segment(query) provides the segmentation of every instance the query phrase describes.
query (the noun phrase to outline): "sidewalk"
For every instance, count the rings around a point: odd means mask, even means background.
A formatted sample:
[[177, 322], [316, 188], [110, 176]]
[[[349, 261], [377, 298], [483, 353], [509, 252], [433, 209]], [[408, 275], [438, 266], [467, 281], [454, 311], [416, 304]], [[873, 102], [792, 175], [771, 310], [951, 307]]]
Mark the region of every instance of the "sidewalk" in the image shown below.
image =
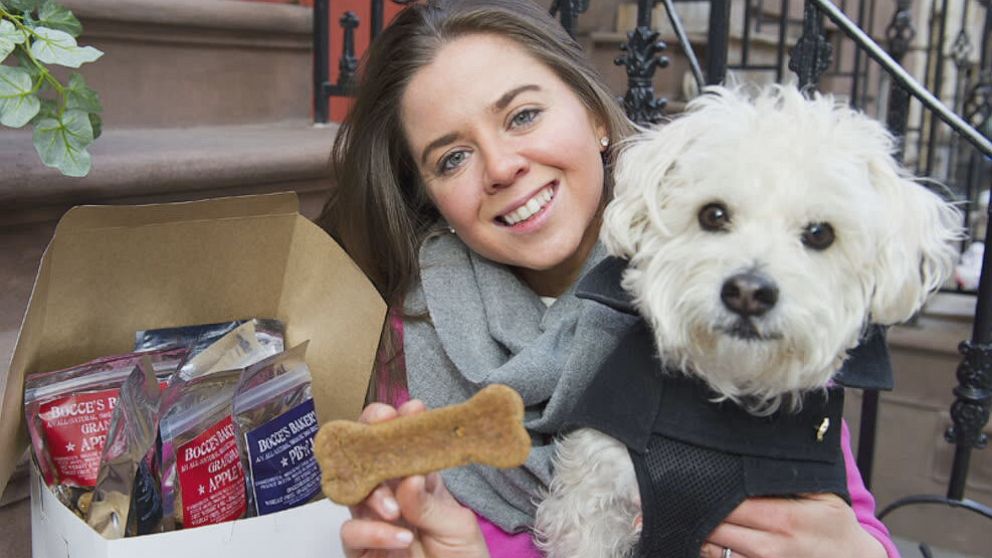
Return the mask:
[[[919, 549], [919, 543], [902, 538], [897, 537], [893, 537], [893, 539], [899, 549], [902, 558], [922, 558], [923, 556]], [[956, 552], [932, 547], [931, 550], [934, 558], [992, 558], [992, 554], [986, 554], [982, 556], [961, 554]], [[992, 547], [989, 551], [992, 552]]]

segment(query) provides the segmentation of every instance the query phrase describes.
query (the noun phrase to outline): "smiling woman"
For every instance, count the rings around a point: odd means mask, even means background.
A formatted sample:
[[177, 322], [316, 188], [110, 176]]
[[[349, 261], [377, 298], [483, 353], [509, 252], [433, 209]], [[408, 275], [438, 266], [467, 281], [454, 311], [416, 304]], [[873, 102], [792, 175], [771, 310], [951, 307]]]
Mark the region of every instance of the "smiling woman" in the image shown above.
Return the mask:
[[[355, 104], [338, 132], [332, 156], [337, 184], [318, 222], [342, 243], [394, 310], [381, 345], [378, 371], [361, 422], [375, 423], [465, 401], [489, 384], [507, 384], [521, 395], [527, 408], [523, 422], [531, 437], [531, 452], [525, 465], [510, 470], [471, 466], [384, 483], [352, 511], [355, 518], [342, 526], [341, 537], [348, 556], [380, 556], [397, 549], [402, 556], [492, 556], [538, 558], [531, 535], [537, 503], [551, 482], [554, 439], [566, 429], [576, 402], [597, 369], [637, 318], [575, 294], [577, 278], [604, 260], [605, 250], [598, 240], [603, 208], [612, 196], [610, 168], [618, 146], [634, 129], [578, 46], [542, 6], [529, 0], [430, 0], [409, 5], [374, 42], [364, 60]], [[736, 558], [818, 557], [816, 550], [844, 556], [875, 557], [881, 549], [842, 501], [809, 501], [800, 506], [772, 500], [767, 506], [743, 505], [732, 526], [720, 525], [706, 550], [733, 545]], [[817, 535], [822, 525], [836, 526], [840, 535], [827, 546]], [[748, 548], [779, 549], [773, 555], [742, 552]]]
[[[572, 283], [596, 240], [603, 197], [603, 167], [600, 157], [608, 142], [605, 126], [554, 73], [510, 40], [495, 35], [471, 35], [454, 40], [442, 47], [433, 62], [416, 73], [402, 99], [402, 121], [412, 152], [420, 153], [418, 169], [428, 195], [461, 240], [475, 252], [495, 262], [511, 266], [540, 295], [557, 296]], [[473, 61], [490, 60], [484, 67]]]
[[[514, 230], [528, 229], [522, 221], [530, 200], [556, 180], [551, 168], [558, 160], [538, 161], [539, 170], [517, 146], [568, 154], [579, 143], [585, 143], [583, 168], [569, 173], [581, 175], [582, 185], [595, 184], [594, 215], [609, 188], [609, 177], [603, 174], [603, 161], [613, 158], [613, 146], [634, 129], [577, 44], [541, 6], [526, 0], [468, 0], [461, 2], [430, 2], [409, 7], [377, 38], [363, 60], [360, 89], [352, 109], [339, 131], [332, 156], [337, 182], [348, 187], [335, 188], [318, 222], [342, 243], [391, 304], [401, 303], [419, 274], [417, 253], [425, 236], [448, 228], [441, 220], [434, 187], [467, 189], [468, 176], [477, 181], [470, 196], [491, 198], [486, 189], [495, 185], [500, 206], [485, 204], [487, 210], [514, 221]], [[506, 185], [501, 173], [512, 172], [489, 164], [514, 167], [524, 160], [525, 178]], [[542, 269], [555, 268], [554, 255], [537, 256], [537, 241], [525, 247]], [[591, 231], [583, 243], [573, 239], [567, 255], [590, 249], [597, 231]], [[450, 225], [469, 238], [481, 237], [481, 229], [461, 230], [463, 224], [445, 213]], [[508, 260], [505, 254], [496, 260], [526, 268], [528, 262]], [[588, 212], [581, 217], [583, 233], [591, 221]], [[548, 193], [559, 196], [560, 183]], [[447, 129], [433, 119], [444, 117]], [[476, 170], [486, 164], [487, 176]], [[410, 87], [413, 80], [427, 87]], [[410, 104], [419, 101], [421, 105], [410, 111]], [[525, 63], [520, 69], [509, 60]], [[563, 90], [569, 98], [558, 98]]]

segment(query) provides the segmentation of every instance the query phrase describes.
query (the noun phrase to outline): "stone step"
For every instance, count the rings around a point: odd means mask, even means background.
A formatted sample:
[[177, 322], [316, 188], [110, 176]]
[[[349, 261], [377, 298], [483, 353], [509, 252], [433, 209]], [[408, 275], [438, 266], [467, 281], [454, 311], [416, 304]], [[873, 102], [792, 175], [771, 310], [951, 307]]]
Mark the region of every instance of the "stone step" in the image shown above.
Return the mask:
[[238, 124], [312, 117], [312, 9], [303, 6], [224, 0], [66, 0], [61, 2], [71, 9], [85, 27], [79, 43], [96, 47], [106, 53], [101, 59], [78, 70], [103, 101], [105, 125], [118, 128], [173, 127]]
[[[70, 178], [42, 165], [35, 152], [30, 133], [26, 131], [5, 131], [0, 136], [0, 213], [0, 227], [26, 223], [56, 220], [68, 207], [83, 203], [143, 203], [203, 198], [221, 195], [289, 190], [301, 191], [305, 202], [319, 206], [319, 199], [330, 185], [329, 155], [337, 127], [333, 125], [317, 127], [306, 120], [291, 120], [276, 123], [229, 126], [202, 126], [190, 128], [161, 128], [109, 129], [89, 148], [93, 158], [92, 172], [85, 178]], [[315, 212], [314, 208], [305, 204], [306, 211]]]

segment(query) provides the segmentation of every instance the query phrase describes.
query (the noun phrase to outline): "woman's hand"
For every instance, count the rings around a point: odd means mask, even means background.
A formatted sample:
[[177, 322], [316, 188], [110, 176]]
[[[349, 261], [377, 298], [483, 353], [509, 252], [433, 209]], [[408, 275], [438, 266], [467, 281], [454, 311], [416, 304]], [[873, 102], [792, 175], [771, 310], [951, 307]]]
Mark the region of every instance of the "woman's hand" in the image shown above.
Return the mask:
[[742, 503], [711, 533], [701, 552], [701, 558], [723, 558], [725, 548], [730, 548], [732, 558], [792, 558], [800, 556], [806, 558], [886, 558], [886, 552], [882, 544], [862, 528], [853, 511], [840, 497], [832, 494], [814, 494], [797, 499], [753, 498]]
[[[351, 509], [353, 519], [344, 523], [341, 529], [341, 538], [345, 553], [350, 558], [448, 558], [478, 558], [490, 556], [474, 513], [457, 502], [446, 489], [439, 475], [435, 473], [425, 476], [413, 476], [380, 485], [365, 501]], [[425, 406], [419, 401], [413, 400], [402, 405], [398, 410], [384, 404], [374, 403], [366, 407], [358, 421], [371, 424], [391, 420], [399, 416], [413, 415], [425, 411]]]

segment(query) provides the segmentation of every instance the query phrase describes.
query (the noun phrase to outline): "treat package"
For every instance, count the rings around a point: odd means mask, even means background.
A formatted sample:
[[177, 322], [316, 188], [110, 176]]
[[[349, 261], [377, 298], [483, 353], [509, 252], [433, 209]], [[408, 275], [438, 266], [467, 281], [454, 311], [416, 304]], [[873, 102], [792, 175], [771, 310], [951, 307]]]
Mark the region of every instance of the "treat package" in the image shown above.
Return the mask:
[[185, 347], [104, 357], [66, 369], [30, 375], [25, 380], [24, 408], [34, 457], [41, 475], [62, 503], [81, 517], [85, 517], [92, 491], [97, 481], [101, 456], [114, 409], [118, 401], [120, 386], [143, 357], [148, 357], [157, 380], [163, 381], [173, 374], [186, 352]]
[[246, 475], [248, 506], [250, 515], [264, 515], [304, 504], [320, 497], [321, 473], [313, 453], [313, 441], [319, 427], [312, 397], [310, 371], [304, 360], [307, 343], [303, 343], [289, 351], [276, 355], [248, 368], [243, 375], [234, 397], [232, 411], [237, 430], [242, 462]]
[[98, 477], [86, 519], [88, 524], [105, 538], [115, 539], [157, 532], [161, 521], [162, 511], [159, 483], [156, 478], [155, 445], [158, 429], [158, 418], [161, 387], [148, 357], [143, 357], [122, 385], [118, 402], [114, 410], [102, 456]]
[[136, 331], [135, 350], [153, 350], [178, 347], [186, 347], [190, 349], [189, 358], [193, 357], [239, 326], [249, 322], [254, 326], [258, 341], [264, 346], [273, 345], [273, 353], [283, 352], [284, 348], [285, 326], [281, 321], [273, 319], [239, 320], [228, 322]]
[[245, 514], [246, 504], [244, 473], [239, 456], [231, 414], [231, 401], [242, 372], [240, 369], [221, 371], [185, 380], [180, 378], [170, 386], [163, 402], [160, 422], [163, 519], [163, 530], [181, 529], [206, 525], [242, 518]]
[[187, 356], [187, 360], [181, 365], [173, 382], [177, 379], [188, 380], [203, 375], [225, 370], [240, 369], [282, 351], [282, 341], [262, 344], [257, 333], [255, 321], [251, 320], [232, 329], [193, 356]]

